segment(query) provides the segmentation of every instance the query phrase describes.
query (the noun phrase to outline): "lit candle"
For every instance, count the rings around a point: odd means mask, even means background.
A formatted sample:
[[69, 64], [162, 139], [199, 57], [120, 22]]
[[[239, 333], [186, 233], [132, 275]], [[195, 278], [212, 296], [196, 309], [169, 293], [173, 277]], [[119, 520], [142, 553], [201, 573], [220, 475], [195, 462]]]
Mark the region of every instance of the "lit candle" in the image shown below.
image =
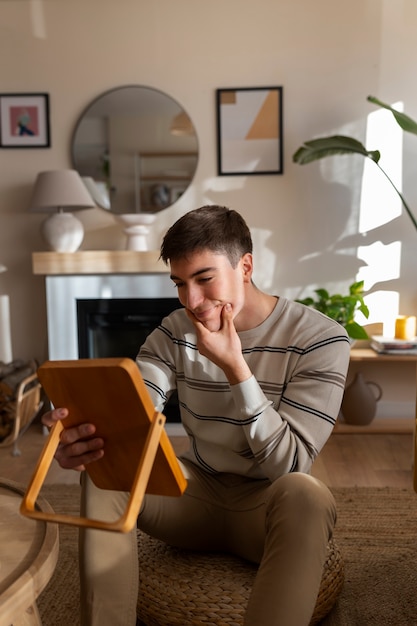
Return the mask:
[[416, 316], [409, 316], [401, 315], [396, 318], [395, 327], [395, 338], [403, 340], [411, 340], [415, 338], [416, 334]]

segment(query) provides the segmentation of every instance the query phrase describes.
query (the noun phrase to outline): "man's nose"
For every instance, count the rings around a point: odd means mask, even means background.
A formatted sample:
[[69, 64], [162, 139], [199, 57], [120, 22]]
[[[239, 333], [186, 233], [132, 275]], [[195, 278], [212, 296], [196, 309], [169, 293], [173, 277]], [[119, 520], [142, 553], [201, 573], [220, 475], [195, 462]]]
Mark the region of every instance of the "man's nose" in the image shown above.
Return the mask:
[[201, 289], [197, 286], [191, 286], [187, 289], [186, 300], [186, 307], [191, 310], [196, 309], [203, 299]]

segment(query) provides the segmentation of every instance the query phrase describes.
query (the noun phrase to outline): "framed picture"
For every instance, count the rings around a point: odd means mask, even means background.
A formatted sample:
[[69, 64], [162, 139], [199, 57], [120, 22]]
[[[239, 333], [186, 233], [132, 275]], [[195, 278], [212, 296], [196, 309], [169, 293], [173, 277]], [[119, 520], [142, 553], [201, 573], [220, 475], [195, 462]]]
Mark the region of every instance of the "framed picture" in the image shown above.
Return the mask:
[[283, 87], [257, 87], [255, 88], [229, 88], [216, 90], [217, 120], [217, 149], [218, 175], [248, 175], [283, 174], [283, 134], [282, 129]]
[[35, 93], [31, 94], [0, 94], [0, 147], [5, 148], [45, 148], [50, 146], [49, 111], [49, 98], [48, 94], [42, 93]]

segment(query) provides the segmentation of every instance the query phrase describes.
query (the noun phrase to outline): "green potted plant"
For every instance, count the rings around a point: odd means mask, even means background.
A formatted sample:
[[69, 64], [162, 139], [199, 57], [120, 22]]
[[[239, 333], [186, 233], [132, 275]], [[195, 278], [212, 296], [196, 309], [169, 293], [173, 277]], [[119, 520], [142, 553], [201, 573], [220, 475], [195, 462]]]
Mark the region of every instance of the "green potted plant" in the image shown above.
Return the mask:
[[[401, 193], [387, 174], [379, 164], [380, 152], [376, 150], [369, 151], [357, 140], [348, 136], [336, 135], [307, 141], [293, 154], [293, 161], [301, 165], [330, 156], [348, 154], [359, 154], [372, 160], [386, 177], [399, 196], [406, 211], [417, 231], [417, 221], [405, 199]], [[401, 112], [394, 109], [387, 104], [372, 96], [368, 96], [367, 100], [381, 107], [391, 111], [396, 121], [404, 131], [417, 135], [417, 124], [413, 119]]]
[[355, 312], [360, 311], [368, 320], [369, 314], [369, 310], [363, 299], [363, 295], [364, 281], [353, 282], [349, 287], [349, 295], [344, 295], [338, 294], [330, 295], [327, 290], [322, 288], [313, 291], [317, 295], [316, 299], [309, 297], [295, 301], [314, 308], [340, 323], [346, 330], [351, 339], [369, 339], [368, 335], [365, 329], [354, 320]]

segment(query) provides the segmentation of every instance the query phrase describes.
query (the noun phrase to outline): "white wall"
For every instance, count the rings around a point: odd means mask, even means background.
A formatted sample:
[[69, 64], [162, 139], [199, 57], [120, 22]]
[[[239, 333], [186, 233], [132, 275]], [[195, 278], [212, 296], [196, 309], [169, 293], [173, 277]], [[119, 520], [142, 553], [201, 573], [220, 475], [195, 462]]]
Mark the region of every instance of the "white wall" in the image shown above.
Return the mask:
[[[38, 171], [70, 167], [70, 139], [78, 117], [88, 103], [106, 89], [135, 83], [163, 90], [184, 105], [197, 129], [201, 154], [193, 186], [174, 207], [159, 215], [153, 243], [157, 246], [162, 232], [183, 212], [206, 203], [222, 203], [242, 212], [253, 231], [257, 258], [256, 279], [260, 287], [292, 297], [304, 295], [315, 285], [344, 289], [357, 275], [364, 261], [357, 258], [358, 245], [401, 243], [399, 277], [381, 273], [375, 285], [368, 279], [368, 289], [398, 292], [400, 313], [417, 312], [417, 289], [415, 279], [417, 233], [404, 215], [361, 235], [358, 230], [361, 182], [363, 163], [360, 157], [340, 157], [303, 167], [292, 164], [292, 155], [303, 141], [322, 134], [348, 133], [365, 142], [366, 118], [377, 109], [365, 100], [370, 93], [388, 102], [403, 100], [406, 112], [417, 119], [417, 84], [415, 80], [415, 60], [417, 53], [417, 5], [414, 0], [246, 0], [147, 0], [24, 0], [0, 3], [0, 41], [1, 93], [46, 92], [50, 94], [52, 148], [0, 150], [0, 261], [10, 269], [0, 276], [0, 292], [11, 295], [13, 353], [15, 357], [44, 359], [47, 355], [44, 280], [31, 274], [31, 251], [46, 249], [38, 231], [43, 216], [26, 212], [33, 183]], [[221, 87], [275, 86], [284, 86], [284, 174], [275, 176], [216, 176], [215, 89]], [[83, 249], [123, 248], [124, 242], [120, 227], [98, 208], [78, 214], [88, 228]], [[407, 136], [404, 147], [404, 187], [411, 206], [417, 206], [417, 187], [414, 174], [417, 155], [417, 138]], [[385, 191], [383, 203], [395, 204], [394, 195]], [[370, 213], [379, 213], [380, 201], [375, 199]], [[379, 311], [374, 309], [373, 318], [379, 318]], [[374, 185], [379, 188], [382, 176]]]

